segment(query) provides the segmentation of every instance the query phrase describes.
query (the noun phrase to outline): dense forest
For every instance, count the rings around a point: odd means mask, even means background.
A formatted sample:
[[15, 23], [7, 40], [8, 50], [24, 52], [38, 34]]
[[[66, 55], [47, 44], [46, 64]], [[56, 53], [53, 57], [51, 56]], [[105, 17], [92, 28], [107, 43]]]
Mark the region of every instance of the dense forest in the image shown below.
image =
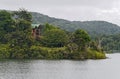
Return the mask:
[[34, 28], [33, 29], [31, 25], [32, 23], [32, 14], [23, 9], [18, 10], [20, 11], [14, 11], [10, 12], [3, 10], [0, 11], [0, 58], [26, 58], [45, 59], [98, 59], [105, 58], [105, 54], [102, 49], [98, 42], [94, 41], [92, 41], [89, 35], [85, 30], [81, 29], [76, 29], [75, 31], [71, 32], [69, 32], [60, 28], [55, 26], [48, 23], [37, 26]]
[[103, 48], [103, 50], [109, 52], [107, 53], [118, 52], [120, 51], [120, 33], [118, 34], [106, 36], [104, 35], [105, 36], [101, 36], [101, 44]]
[[32, 20], [34, 21], [31, 23], [36, 24], [42, 24], [46, 23], [46, 22], [51, 24], [56, 25], [56, 26], [68, 31], [71, 32], [75, 31], [77, 29], [82, 29], [88, 32], [88, 33], [92, 39], [92, 40], [97, 41], [99, 41], [97, 40], [101, 41], [101, 45], [104, 51], [111, 52], [115, 52], [120, 51], [120, 26], [119, 26], [115, 24], [110, 23], [105, 21], [82, 21], [84, 22], [78, 21], [70, 21], [62, 19], [53, 18], [36, 12], [31, 12], [31, 13], [33, 17]]
[[82, 29], [87, 31], [90, 35], [91, 36], [93, 37], [103, 35], [107, 35], [116, 34], [120, 33], [120, 27], [118, 25], [114, 24], [104, 21], [70, 21], [62, 19], [53, 18], [45, 15], [39, 14], [41, 13], [31, 12], [32, 16], [33, 16], [32, 19], [33, 22], [31, 23], [36, 24], [41, 24], [48, 23], [59, 27], [65, 30], [72, 32], [78, 29]]

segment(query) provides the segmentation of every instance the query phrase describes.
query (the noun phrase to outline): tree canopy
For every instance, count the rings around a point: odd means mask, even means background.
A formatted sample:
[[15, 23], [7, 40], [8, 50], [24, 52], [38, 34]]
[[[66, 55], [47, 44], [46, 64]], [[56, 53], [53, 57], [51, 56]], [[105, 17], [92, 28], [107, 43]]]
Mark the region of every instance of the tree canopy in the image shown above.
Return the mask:
[[79, 29], [77, 30], [73, 33], [73, 42], [75, 42], [80, 48], [80, 50], [83, 50], [85, 47], [90, 41], [90, 37], [86, 31]]
[[[37, 27], [36, 25], [36, 27], [32, 29], [31, 27], [32, 19], [31, 14], [27, 11], [23, 9], [18, 10], [20, 11], [9, 11], [11, 12], [4, 11], [0, 11], [0, 58], [32, 58], [51, 59], [76, 59], [99, 58], [105, 58], [105, 57], [104, 53], [102, 53], [96, 50], [93, 51], [86, 46], [89, 44], [90, 38], [86, 31], [79, 29], [72, 33], [70, 33], [55, 26], [47, 23], [47, 24]], [[37, 40], [36, 38], [35, 40], [34, 36], [36, 33], [38, 36]], [[86, 48], [86, 51], [82, 50]], [[39, 34], [37, 33], [40, 32]], [[95, 53], [92, 53], [93, 52]]]
[[63, 47], [66, 43], [67, 45], [68, 39], [68, 38], [67, 34], [63, 31], [59, 29], [51, 29], [53, 30], [49, 30], [44, 33], [43, 42], [46, 46], [51, 47]]

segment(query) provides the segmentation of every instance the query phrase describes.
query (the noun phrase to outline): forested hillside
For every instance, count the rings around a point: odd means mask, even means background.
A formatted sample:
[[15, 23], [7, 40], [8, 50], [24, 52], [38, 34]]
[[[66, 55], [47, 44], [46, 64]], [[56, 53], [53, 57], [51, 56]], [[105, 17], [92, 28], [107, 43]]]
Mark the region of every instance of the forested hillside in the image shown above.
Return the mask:
[[91, 39], [89, 35], [86, 31], [79, 29], [78, 29], [72, 33], [71, 34], [53, 25], [47, 23], [43, 25], [39, 25], [38, 27], [32, 28], [31, 24], [32, 24], [32, 14], [23, 9], [18, 10], [20, 11], [9, 11], [1, 10], [0, 13], [0, 59], [6, 58], [23, 59], [25, 58], [30, 59], [32, 58], [37, 59], [101, 59], [106, 58], [105, 54], [101, 48], [100, 49], [98, 45], [92, 43]]
[[105, 36], [101, 37], [102, 39], [102, 40], [101, 44], [103, 48], [105, 51], [114, 52], [120, 51], [120, 34], [116, 34], [116, 35]]
[[[104, 21], [83, 21], [85, 22], [77, 21], [71, 21], [60, 19], [50, 17], [39, 13], [33, 12], [31, 12], [32, 16], [32, 24], [41, 24], [45, 25], [45, 23], [47, 23], [51, 24], [56, 27], [59, 27], [63, 29], [71, 32], [75, 32], [75, 30], [80, 29], [86, 30], [88, 33], [88, 34], [92, 35], [90, 36], [94, 38], [95, 41], [97, 39], [98, 42], [100, 38], [101, 40], [102, 38], [102, 43], [101, 41], [102, 45], [101, 43], [103, 49], [107, 51], [112, 50], [120, 50], [119, 46], [120, 44], [119, 45], [119, 40], [114, 37], [118, 37], [120, 33], [120, 27], [118, 25], [114, 24]], [[0, 40], [4, 40], [3, 37], [4, 37], [4, 33], [2, 30], [0, 33], [1, 35]], [[7, 30], [9, 31], [11, 30], [7, 27], [8, 28], [4, 27], [6, 30], [7, 32]], [[9, 11], [10, 13], [13, 11]]]
[[78, 21], [70, 21], [62, 19], [53, 18], [39, 13], [34, 12], [30, 13], [32, 14], [33, 18], [32, 17], [33, 24], [40, 24], [49, 23], [57, 26], [68, 31], [75, 31], [77, 29], [82, 29], [87, 31], [91, 36], [106, 35], [116, 34], [120, 33], [120, 27], [118, 25], [114, 24], [104, 21], [82, 21], [84, 22]]

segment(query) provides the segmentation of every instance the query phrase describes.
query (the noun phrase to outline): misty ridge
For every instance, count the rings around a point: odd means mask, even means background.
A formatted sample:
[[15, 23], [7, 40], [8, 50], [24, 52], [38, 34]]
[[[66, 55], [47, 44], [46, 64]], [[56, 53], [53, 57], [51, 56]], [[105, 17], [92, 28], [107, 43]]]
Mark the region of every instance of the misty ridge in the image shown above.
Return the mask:
[[[33, 26], [41, 24], [43, 25], [47, 23], [54, 25], [57, 27], [59, 27], [64, 30], [71, 32], [73, 32], [78, 29], [82, 29], [86, 31], [90, 34], [90, 36], [94, 38], [95, 37], [103, 36], [106, 35], [106, 36], [118, 34], [120, 33], [120, 26], [116, 24], [102, 20], [84, 21], [72, 21], [60, 18], [53, 17], [46, 15], [36, 12], [31, 12], [30, 10], [30, 12], [32, 16], [32, 24]], [[10, 11], [12, 10], [8, 10], [6, 11], [12, 12], [15, 10]]]
[[72, 21], [61, 19], [56, 18], [47, 16], [47, 15], [42, 14], [35, 12], [31, 12], [32, 16], [32, 20], [33, 22], [31, 23], [36, 24], [42, 24], [49, 23], [56, 26], [68, 31], [71, 32], [75, 31], [77, 29], [82, 29], [87, 31], [90, 35], [94, 37], [94, 36], [107, 35], [119, 34], [120, 32], [120, 26], [117, 25], [106, 21]]

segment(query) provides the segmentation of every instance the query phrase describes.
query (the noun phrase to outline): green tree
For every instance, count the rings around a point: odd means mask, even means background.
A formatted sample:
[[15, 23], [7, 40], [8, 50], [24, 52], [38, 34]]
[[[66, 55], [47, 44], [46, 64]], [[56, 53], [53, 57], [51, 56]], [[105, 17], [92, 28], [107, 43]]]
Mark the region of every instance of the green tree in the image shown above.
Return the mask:
[[43, 31], [45, 32], [53, 29], [61, 29], [59, 28], [54, 26], [47, 23], [46, 23]]
[[16, 24], [16, 30], [23, 31], [31, 29], [31, 23], [25, 20], [19, 20]]
[[[13, 17], [15, 20], [15, 31], [9, 34], [8, 34], [5, 36], [9, 44], [11, 49], [12, 49], [12, 52], [10, 54], [10, 58], [13, 58], [17, 56], [19, 57], [20, 54], [22, 57], [28, 53], [29, 49], [32, 45], [32, 42], [33, 40], [31, 36], [31, 19], [33, 18], [29, 17], [32, 15], [30, 13], [24, 10], [23, 11], [21, 10], [13, 13]], [[23, 51], [22, 52], [22, 53], [19, 52]]]
[[31, 13], [26, 10], [22, 8], [20, 8], [19, 11], [14, 11], [13, 16], [14, 14], [15, 19], [20, 19], [25, 20], [29, 22], [32, 22], [32, 17]]
[[27, 43], [30, 43], [31, 35], [31, 21], [32, 19], [31, 14], [24, 9], [20, 9], [20, 10], [13, 13], [14, 15], [13, 14], [14, 17], [17, 16], [17, 18], [15, 18], [16, 22], [15, 20], [16, 24], [16, 28], [15, 32], [14, 32], [9, 35], [8, 35], [11, 42], [12, 40], [12, 44], [14, 44], [21, 47], [25, 47], [22, 45], [25, 45], [29, 47], [30, 46], [32, 46]]
[[14, 20], [12, 18], [10, 13], [4, 10], [0, 11], [0, 30], [5, 32], [8, 33], [6, 32], [11, 32], [13, 30]]
[[85, 49], [87, 44], [90, 42], [90, 38], [87, 32], [83, 30], [79, 29], [77, 30], [73, 33], [73, 42], [74, 42], [79, 46], [79, 50], [84, 50]]
[[89, 45], [91, 49], [96, 50], [98, 50], [98, 48], [99, 50], [98, 45], [96, 41], [91, 41]]
[[24, 9], [20, 9], [19, 11], [15, 11], [13, 12], [13, 16], [15, 20], [16, 30], [22, 31], [25, 30], [31, 29], [32, 17], [30, 13], [26, 10]]
[[66, 33], [62, 30], [58, 29], [51, 29], [53, 30], [49, 30], [45, 32], [42, 40], [43, 40], [43, 44], [44, 44], [49, 47], [63, 47], [65, 44], [66, 46], [66, 44], [68, 41], [68, 37]]
[[14, 20], [12, 18], [10, 13], [4, 10], [0, 11], [0, 40], [3, 44], [5, 42], [4, 35], [6, 34], [14, 31]]

